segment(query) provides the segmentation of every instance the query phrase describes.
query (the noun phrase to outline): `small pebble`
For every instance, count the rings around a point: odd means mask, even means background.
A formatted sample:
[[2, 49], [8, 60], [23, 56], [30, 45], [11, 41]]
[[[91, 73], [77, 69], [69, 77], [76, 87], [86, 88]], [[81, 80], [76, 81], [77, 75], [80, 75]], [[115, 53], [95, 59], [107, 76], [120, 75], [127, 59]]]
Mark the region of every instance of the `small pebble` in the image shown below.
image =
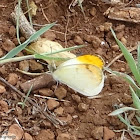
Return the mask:
[[109, 32], [110, 30], [111, 27], [112, 29], [112, 23], [108, 22], [105, 22], [104, 25], [104, 30], [105, 32]]
[[58, 134], [57, 139], [58, 140], [70, 140], [71, 139], [69, 134], [67, 133], [60, 133], [62, 134]]
[[23, 136], [24, 131], [23, 130], [21, 127], [20, 128], [18, 124], [14, 124], [12, 125], [11, 125], [8, 131], [8, 136], [15, 136], [15, 140], [21, 140]]
[[12, 85], [16, 85], [19, 79], [17, 74], [15, 73], [10, 73], [8, 77], [8, 82]]
[[105, 28], [103, 25], [99, 25], [101, 26], [98, 26], [96, 30], [101, 31], [99, 32], [104, 32]]
[[8, 110], [8, 106], [7, 102], [6, 102], [2, 100], [0, 100], [0, 112], [7, 112]]
[[104, 134], [103, 139], [105, 140], [109, 140], [114, 138], [115, 134], [114, 132], [107, 127], [104, 127]]
[[91, 135], [94, 139], [102, 140], [103, 138], [103, 126], [98, 126], [100, 127], [96, 127], [94, 128], [96, 129], [92, 130]]
[[56, 39], [56, 35], [51, 31], [47, 30], [49, 31], [47, 31], [40, 37], [45, 38], [48, 40], [51, 40], [52, 41]]
[[46, 97], [50, 96], [53, 96], [54, 94], [54, 92], [48, 88], [44, 88], [39, 90], [39, 94], [43, 96], [48, 96]]
[[54, 132], [49, 129], [45, 129], [47, 130], [41, 130], [39, 134], [35, 137], [36, 139], [37, 140], [54, 140], [55, 138]]
[[31, 72], [32, 71], [38, 71], [39, 70], [40, 71], [44, 69], [43, 65], [39, 63], [38, 63], [34, 60], [29, 60], [29, 64]]
[[0, 94], [1, 94], [5, 92], [6, 92], [6, 90], [4, 86], [2, 85], [0, 85]]
[[119, 32], [125, 29], [125, 25], [123, 23], [122, 25], [118, 25], [115, 29], [115, 31]]
[[125, 68], [121, 68], [120, 70], [121, 72], [125, 72]]
[[11, 26], [9, 30], [9, 34], [12, 38], [13, 37], [16, 35], [16, 30], [15, 26]]
[[95, 7], [92, 7], [90, 11], [90, 14], [94, 17], [95, 16], [97, 11]]
[[84, 43], [81, 37], [77, 35], [78, 36], [75, 36], [73, 41], [74, 41], [75, 44], [80, 45], [84, 44]]
[[127, 44], [127, 40], [123, 37], [122, 36], [121, 41], [125, 46]]
[[17, 45], [18, 47], [19, 43], [18, 40], [16, 39], [18, 38], [15, 38], [12, 40], [16, 47]]
[[15, 45], [10, 39], [6, 39], [4, 43], [2, 45], [3, 49], [8, 52], [11, 51], [14, 47], [15, 49]]
[[25, 132], [24, 135], [24, 139], [27, 140], [33, 140], [33, 138], [30, 134]]
[[67, 90], [66, 89], [62, 87], [58, 87], [55, 91], [55, 96], [60, 100], [66, 97], [67, 93]]
[[49, 99], [47, 102], [48, 109], [51, 110], [52, 110], [59, 106], [59, 102], [52, 99]]
[[101, 44], [102, 40], [96, 36], [92, 36], [92, 44], [94, 48], [98, 48]]
[[18, 106], [16, 106], [15, 114], [19, 116], [20, 115], [22, 114], [22, 109]]
[[25, 42], [26, 38], [25, 40], [25, 37], [20, 37], [20, 41], [21, 43]]
[[74, 107], [65, 107], [64, 111], [67, 113], [72, 114], [73, 114], [75, 110], [74, 111]]
[[87, 111], [88, 107], [87, 105], [83, 103], [79, 103], [78, 108], [79, 111], [83, 112]]
[[73, 94], [72, 95], [72, 99], [78, 103], [82, 102], [81, 101], [81, 100], [80, 96]]
[[118, 51], [119, 50], [119, 46], [118, 45], [114, 45], [110, 47], [114, 50], [112, 51]]
[[58, 108], [53, 111], [57, 114], [57, 115], [62, 116], [62, 115], [64, 111], [65, 110], [61, 107]]
[[29, 61], [25, 60], [24, 61], [20, 61], [19, 64], [19, 68], [20, 70], [28, 72], [29, 70]]
[[86, 42], [91, 43], [92, 42], [92, 38], [91, 35], [84, 35], [84, 39]]
[[66, 117], [59, 117], [60, 120], [66, 122], [67, 124], [71, 124], [72, 122], [72, 116], [69, 114], [68, 113]]
[[125, 32], [123, 30], [121, 31], [117, 33], [116, 34], [116, 35], [119, 40], [123, 37]]

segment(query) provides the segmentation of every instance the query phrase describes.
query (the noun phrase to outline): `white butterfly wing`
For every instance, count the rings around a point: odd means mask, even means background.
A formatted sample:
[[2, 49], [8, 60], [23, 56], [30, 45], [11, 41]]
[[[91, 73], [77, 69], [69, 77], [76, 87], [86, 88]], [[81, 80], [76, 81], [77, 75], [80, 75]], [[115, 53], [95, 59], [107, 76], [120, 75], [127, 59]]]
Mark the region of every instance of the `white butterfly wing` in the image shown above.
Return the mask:
[[91, 97], [96, 95], [100, 93], [104, 85], [104, 76], [101, 69], [93, 65], [89, 64], [77, 64], [73, 65], [69, 65], [60, 67], [53, 72], [53, 78], [58, 81], [59, 81], [64, 84], [65, 84], [76, 91], [82, 94], [83, 95]]

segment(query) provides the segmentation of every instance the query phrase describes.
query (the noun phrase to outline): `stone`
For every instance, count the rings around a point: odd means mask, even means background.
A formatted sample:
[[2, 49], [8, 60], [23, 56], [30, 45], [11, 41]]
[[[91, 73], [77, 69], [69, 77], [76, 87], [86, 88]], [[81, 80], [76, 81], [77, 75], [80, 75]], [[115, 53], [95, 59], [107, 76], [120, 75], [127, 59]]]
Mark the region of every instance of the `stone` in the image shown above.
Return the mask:
[[36, 139], [37, 140], [55, 140], [55, 136], [53, 132], [54, 131], [52, 131], [49, 129], [44, 130], [46, 129], [42, 130], [41, 130], [39, 134], [35, 137]]
[[75, 39], [73, 40], [76, 45], [80, 45], [84, 44], [84, 43], [81, 37], [77, 35], [73, 38]]
[[70, 140], [70, 135], [67, 133], [60, 133], [59, 135], [58, 133], [57, 140]]
[[10, 73], [8, 77], [8, 82], [12, 85], [16, 85], [19, 79], [17, 74], [15, 73]]
[[112, 51], [118, 51], [119, 50], [119, 46], [118, 45], [114, 45], [110, 47], [114, 50]]
[[3, 101], [5, 100], [0, 100], [0, 112], [7, 112], [8, 110], [8, 106], [7, 102]]
[[50, 40], [52, 41], [56, 39], [56, 35], [51, 31], [47, 30], [49, 31], [47, 31], [44, 33], [42, 33], [44, 34], [40, 36], [43, 38], [47, 38], [45, 39]]
[[113, 25], [111, 25], [113, 24], [109, 22], [105, 22], [104, 25], [104, 30], [105, 32], [109, 32], [110, 31], [110, 27], [111, 29]]
[[90, 11], [90, 14], [94, 17], [95, 16], [97, 11], [95, 7], [92, 7]]
[[47, 102], [48, 109], [51, 110], [52, 110], [59, 106], [60, 103], [57, 101], [53, 99], [49, 99]]
[[10, 39], [6, 39], [4, 43], [2, 45], [3, 49], [8, 52], [11, 51], [14, 47], [15, 49], [15, 45]]
[[82, 102], [81, 101], [81, 100], [80, 96], [73, 94], [72, 95], [72, 99], [78, 103]]
[[43, 96], [48, 96], [46, 97], [50, 96], [53, 96], [54, 94], [54, 92], [48, 88], [44, 88], [39, 90], [39, 94]]
[[34, 60], [29, 60], [29, 64], [31, 72], [32, 71], [38, 71], [39, 70], [40, 71], [44, 69], [43, 65], [39, 63], [38, 63]]
[[20, 128], [18, 124], [15, 124], [11, 125], [8, 131], [8, 134], [6, 135], [15, 137], [15, 139], [13, 140], [21, 140], [23, 136], [24, 132], [22, 128], [21, 127]]
[[104, 134], [103, 139], [105, 140], [109, 140], [114, 138], [115, 137], [115, 133], [107, 127], [104, 127]]
[[19, 64], [19, 68], [20, 70], [28, 72], [29, 70], [29, 61], [25, 60], [24, 61], [20, 61]]
[[16, 30], [15, 26], [10, 26], [9, 33], [10, 36], [13, 37], [16, 35]]
[[54, 92], [56, 97], [60, 100], [66, 97], [67, 93], [67, 90], [66, 89], [62, 87], [60, 87], [56, 88], [56, 90]]
[[100, 127], [96, 127], [94, 128], [96, 129], [92, 130], [91, 135], [94, 139], [102, 140], [103, 138], [103, 126], [98, 126]]
[[5, 91], [6, 93], [6, 90], [4, 86], [0, 84], [0, 94], [4, 93]]
[[62, 115], [64, 111], [65, 110], [61, 107], [58, 108], [53, 111], [57, 114], [57, 115], [62, 116]]
[[79, 111], [83, 112], [87, 111], [88, 107], [87, 105], [83, 103], [79, 103], [78, 108]]
[[24, 133], [24, 139], [27, 140], [33, 140], [33, 137], [28, 133]]

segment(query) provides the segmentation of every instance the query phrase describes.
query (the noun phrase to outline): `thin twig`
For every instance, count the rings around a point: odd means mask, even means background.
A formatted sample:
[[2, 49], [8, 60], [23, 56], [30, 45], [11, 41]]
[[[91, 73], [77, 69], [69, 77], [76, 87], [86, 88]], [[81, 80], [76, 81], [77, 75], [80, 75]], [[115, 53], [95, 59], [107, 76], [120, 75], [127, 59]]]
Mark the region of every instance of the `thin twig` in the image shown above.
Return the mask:
[[[58, 127], [59, 123], [60, 125], [64, 125], [66, 124], [55, 117], [51, 115], [50, 115], [46, 112], [45, 112], [40, 108], [41, 107], [36, 104], [35, 104], [28, 96], [27, 101], [35, 107], [36, 107], [37, 110], [41, 113], [49, 120], [54, 124], [54, 126]], [[9, 83], [4, 79], [0, 76], [0, 81], [7, 85], [9, 87], [16, 92], [18, 96], [20, 95], [22, 97], [26, 97], [26, 95], [19, 90]]]
[[[109, 68], [112, 64], [123, 56], [123, 53], [120, 54], [113, 59], [106, 67], [107, 68]], [[131, 52], [137, 49], [137, 46], [134, 47], [128, 50], [130, 52]]]

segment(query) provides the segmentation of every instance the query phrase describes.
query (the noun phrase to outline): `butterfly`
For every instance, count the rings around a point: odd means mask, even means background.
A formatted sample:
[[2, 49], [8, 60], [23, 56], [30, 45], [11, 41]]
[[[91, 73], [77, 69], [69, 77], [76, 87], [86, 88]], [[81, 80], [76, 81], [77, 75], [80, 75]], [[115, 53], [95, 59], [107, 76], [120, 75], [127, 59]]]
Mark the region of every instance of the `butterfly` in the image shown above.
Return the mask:
[[91, 98], [100, 93], [104, 85], [104, 79], [103, 68], [104, 64], [103, 60], [99, 57], [94, 55], [85, 55], [77, 57], [66, 61], [59, 65], [52, 73], [53, 78], [57, 81], [66, 85], [79, 93], [83, 95]]

